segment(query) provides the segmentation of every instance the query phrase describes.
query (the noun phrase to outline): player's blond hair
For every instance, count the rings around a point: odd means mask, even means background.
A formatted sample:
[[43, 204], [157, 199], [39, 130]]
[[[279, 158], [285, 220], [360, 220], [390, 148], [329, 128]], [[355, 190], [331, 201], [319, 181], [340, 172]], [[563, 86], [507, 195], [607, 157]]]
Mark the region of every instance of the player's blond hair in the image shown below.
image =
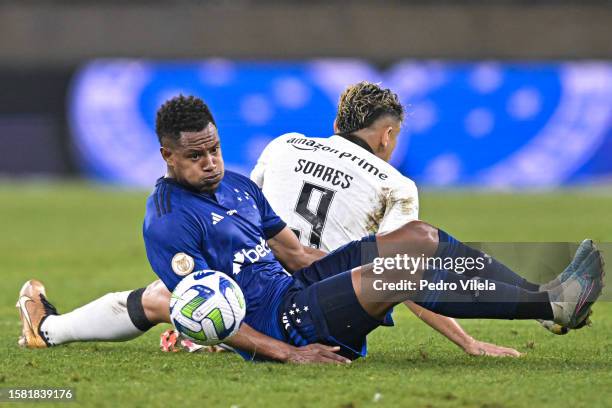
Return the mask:
[[401, 122], [404, 117], [404, 109], [397, 95], [389, 89], [380, 87], [378, 84], [362, 81], [347, 88], [340, 97], [336, 119], [336, 125], [340, 134], [346, 135], [351, 133], [368, 127], [381, 117], [389, 114]]

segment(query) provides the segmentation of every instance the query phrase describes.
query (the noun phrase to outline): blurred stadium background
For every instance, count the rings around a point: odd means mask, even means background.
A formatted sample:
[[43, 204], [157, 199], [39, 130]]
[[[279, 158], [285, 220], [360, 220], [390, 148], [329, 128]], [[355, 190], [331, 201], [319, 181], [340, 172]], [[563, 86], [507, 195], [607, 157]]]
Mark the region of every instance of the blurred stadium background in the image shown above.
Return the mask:
[[382, 3], [362, 1], [210, 1], [53, 1], [0, 1], [0, 133], [4, 145], [0, 152], [1, 177], [87, 178], [100, 182], [148, 188], [163, 171], [153, 127], [155, 109], [166, 99], [180, 92], [200, 95], [211, 105], [221, 131], [225, 157], [230, 167], [247, 173], [266, 142], [285, 132], [296, 131], [315, 136], [330, 135], [338, 93], [348, 84], [363, 79], [380, 82], [397, 91], [409, 109], [402, 138], [393, 163], [423, 187], [548, 188], [577, 184], [602, 185], [612, 181], [612, 8], [609, 1], [531, 0], [394, 1]]

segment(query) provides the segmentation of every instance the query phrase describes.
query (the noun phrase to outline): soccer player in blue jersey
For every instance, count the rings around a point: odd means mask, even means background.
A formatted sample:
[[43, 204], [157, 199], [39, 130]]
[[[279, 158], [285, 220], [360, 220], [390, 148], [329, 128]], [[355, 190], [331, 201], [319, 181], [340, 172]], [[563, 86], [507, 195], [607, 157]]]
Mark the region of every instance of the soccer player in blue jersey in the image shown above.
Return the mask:
[[[528, 282], [491, 257], [474, 276], [455, 273], [452, 267], [423, 268], [408, 271], [398, 263], [378, 261], [396, 259], [399, 254], [417, 258], [430, 257], [455, 260], [484, 258], [484, 254], [461, 243], [443, 231], [421, 221], [411, 222], [392, 232], [364, 238], [346, 245], [326, 256], [319, 251], [302, 246], [293, 233], [272, 210], [260, 190], [246, 177], [224, 170], [216, 124], [206, 105], [200, 99], [179, 97], [169, 101], [159, 110], [156, 124], [162, 155], [168, 166], [168, 174], [158, 180], [155, 191], [148, 200], [143, 232], [148, 257], [152, 267], [168, 289], [172, 290], [183, 276], [200, 269], [219, 270], [233, 277], [243, 290], [247, 304], [247, 315], [239, 333], [227, 342], [247, 358], [259, 358], [299, 362], [342, 362], [365, 355], [365, 337], [380, 325], [392, 325], [389, 313], [396, 304], [408, 299], [415, 300], [428, 309], [447, 316], [464, 318], [545, 319], [573, 328], [583, 324], [602, 289], [603, 267], [600, 254], [590, 241], [585, 241], [570, 266], [558, 277], [560, 284], [546, 291], [537, 291], [538, 285]], [[26, 285], [19, 297], [26, 341], [47, 343], [45, 321], [51, 319], [54, 311], [35, 284]], [[488, 281], [488, 290], [451, 290], [446, 285], [469, 286], [477, 279]], [[375, 281], [387, 285], [396, 284], [403, 289], [377, 291]], [[417, 283], [441, 283], [439, 290]], [[367, 116], [357, 119], [367, 123]], [[405, 283], [416, 283], [415, 288]]]

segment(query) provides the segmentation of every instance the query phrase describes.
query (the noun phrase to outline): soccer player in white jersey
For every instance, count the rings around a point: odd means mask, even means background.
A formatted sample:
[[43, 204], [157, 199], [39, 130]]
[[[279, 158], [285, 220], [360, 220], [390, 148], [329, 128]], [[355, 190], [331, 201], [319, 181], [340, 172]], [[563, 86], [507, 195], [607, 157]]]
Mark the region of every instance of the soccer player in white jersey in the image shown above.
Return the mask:
[[[275, 210], [291, 227], [304, 245], [320, 248], [328, 252], [348, 242], [369, 234], [389, 232], [410, 221], [418, 219], [419, 204], [416, 184], [374, 153], [366, 138], [353, 135], [342, 136], [337, 134], [327, 138], [309, 138], [297, 133], [290, 133], [277, 138], [266, 147], [251, 174], [251, 179], [259, 185]], [[396, 135], [390, 135], [383, 156], [392, 151]], [[384, 123], [375, 123], [371, 132], [383, 131]], [[393, 126], [388, 127], [393, 133]]]
[[[301, 183], [295, 179], [298, 186], [292, 199], [296, 216], [304, 218], [307, 223], [301, 225], [290, 216], [287, 219], [302, 239], [312, 246], [331, 248], [360, 235], [393, 228], [393, 222], [401, 224], [418, 217], [418, 202], [414, 184], [400, 175], [386, 163], [395, 145], [402, 118], [385, 115], [365, 126], [352, 128], [352, 123], [343, 121], [343, 109], [351, 110], [350, 118], [359, 118], [359, 108], [370, 107], [361, 113], [365, 116], [376, 114], [376, 94], [383, 92], [383, 103], [393, 97], [401, 109], [396, 95], [373, 84], [361, 83], [348, 89], [341, 98], [336, 127], [343, 136], [334, 136], [329, 140], [339, 147], [324, 146], [322, 142], [292, 134], [279, 140], [290, 148], [311, 150], [312, 160], [305, 156], [294, 165], [293, 172], [308, 176]], [[44, 287], [37, 281], [28, 281], [20, 294], [20, 299], [26, 297], [29, 301], [20, 303], [25, 334], [20, 340], [21, 345], [34, 348], [76, 341], [107, 340], [125, 340], [138, 336], [157, 323], [169, 322], [168, 309], [169, 292], [160, 281], [138, 290], [109, 294], [65, 315], [57, 315], [44, 296]], [[513, 350], [475, 341], [465, 334], [454, 320], [430, 313], [420, 315], [429, 323], [471, 354], [519, 355]], [[269, 170], [273, 167], [265, 164], [268, 153], [263, 153], [261, 166], [254, 171], [254, 178], [261, 177], [262, 168], [264, 190], [273, 177]], [[346, 190], [357, 184], [368, 194], [367, 198], [345, 196], [334, 189]], [[329, 211], [335, 200], [345, 200], [346, 205], [333, 212], [341, 212], [356, 206], [348, 219], [342, 214], [332, 215]], [[337, 231], [327, 238], [326, 232], [331, 231], [330, 227]], [[282, 208], [276, 208], [279, 213], [287, 217]], [[365, 101], [364, 105], [350, 106], [360, 101]], [[276, 200], [271, 197], [273, 207]]]

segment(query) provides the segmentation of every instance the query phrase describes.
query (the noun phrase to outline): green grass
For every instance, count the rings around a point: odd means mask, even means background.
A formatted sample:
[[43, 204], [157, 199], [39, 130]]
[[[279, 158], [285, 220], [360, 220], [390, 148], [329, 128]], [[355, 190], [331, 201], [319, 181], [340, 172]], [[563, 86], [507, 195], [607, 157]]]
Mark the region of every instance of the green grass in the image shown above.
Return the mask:
[[[21, 284], [32, 276], [45, 281], [50, 299], [64, 312], [108, 292], [143, 286], [154, 278], [146, 261], [140, 232], [146, 194], [92, 188], [82, 185], [18, 186], [0, 183], [0, 267], [2, 282], [0, 289], [0, 386], [48, 386], [76, 388], [78, 406], [160, 406], [243, 407], [272, 406], [307, 407], [511, 407], [534, 406], [579, 407], [612, 406], [612, 305], [604, 301], [595, 306], [594, 327], [559, 337], [547, 333], [531, 321], [461, 321], [466, 329], [480, 339], [514, 347], [527, 353], [517, 360], [469, 357], [400, 308], [396, 313], [396, 328], [381, 328], [370, 337], [370, 356], [347, 367], [244, 363], [234, 355], [212, 355], [164, 354], [157, 349], [160, 326], [132, 342], [73, 344], [46, 350], [21, 350], [15, 346], [20, 329], [14, 304]], [[612, 195], [581, 191], [565, 191], [552, 194], [512, 195], [465, 192], [421, 194], [422, 218], [445, 228], [463, 240], [516, 241], [577, 241], [586, 236], [612, 242]]]

